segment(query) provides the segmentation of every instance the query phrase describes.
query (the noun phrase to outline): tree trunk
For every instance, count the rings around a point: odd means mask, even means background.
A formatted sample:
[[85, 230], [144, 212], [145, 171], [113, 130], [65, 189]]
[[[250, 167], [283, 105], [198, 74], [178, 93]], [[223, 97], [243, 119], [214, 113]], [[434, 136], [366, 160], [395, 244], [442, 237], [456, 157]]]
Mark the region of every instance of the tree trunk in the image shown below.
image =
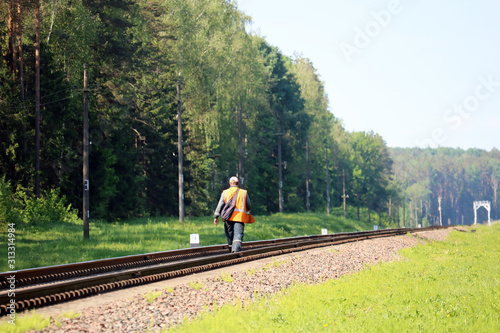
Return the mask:
[[181, 90], [180, 81], [177, 81], [177, 95], [178, 101], [177, 105], [178, 125], [178, 184], [179, 206], [179, 222], [184, 222], [184, 200], [183, 179], [184, 181], [183, 172], [183, 158], [182, 135], [182, 121]]
[[343, 169], [343, 197], [342, 195], [343, 201], [344, 218], [345, 220], [346, 218], [346, 197], [347, 199], [345, 192], [345, 169]]
[[330, 186], [329, 167], [328, 152], [328, 148], [325, 149], [326, 153], [326, 186], [327, 204], [327, 215], [330, 215], [331, 211], [330, 202]]
[[404, 198], [403, 207], [403, 226], [406, 227], [406, 198]]
[[280, 120], [278, 120], [278, 156], [279, 162], [278, 160], [279, 186], [279, 212], [283, 214], [283, 190], [282, 169], [282, 161], [281, 140], [281, 129]]
[[309, 155], [309, 137], [306, 137], [306, 211], [309, 212], [310, 208], [310, 193], [309, 182], [310, 174]]
[[498, 217], [497, 206], [497, 198], [498, 182], [495, 177], [492, 177], [493, 190], [494, 190], [493, 204], [494, 210], [495, 208], [496, 217]]
[[359, 195], [357, 195], [357, 219], [359, 222], [360, 218], [360, 202]]
[[243, 175], [243, 161], [244, 157], [243, 150], [243, 124], [242, 105], [240, 101], [239, 106], [239, 118], [238, 122], [239, 138], [239, 158], [238, 171], [238, 175], [240, 183], [240, 185], [243, 185], [243, 180], [244, 182]]
[[40, 129], [40, 0], [36, 0], [35, 5], [35, 25], [36, 33], [35, 52], [35, 101], [36, 105], [35, 112], [36, 113], [35, 118], [36, 125], [35, 134], [35, 194], [38, 199], [40, 196]]
[[[8, 66], [10, 73], [15, 73], [16, 67], [16, 50], [15, 43], [16, 45], [15, 28], [15, 23], [16, 21], [15, 16], [15, 12], [14, 1], [10, 0], [7, 6], [8, 6]], [[15, 75], [14, 78], [15, 81]]]
[[[19, 59], [18, 63], [19, 69], [18, 67], [19, 76], [20, 96], [21, 102], [24, 106], [25, 95], [24, 86], [24, 77], [23, 62], [22, 39], [22, 28], [21, 5], [21, 0], [17, 0], [17, 20], [18, 32], [17, 37], [18, 45], [18, 55]], [[25, 161], [27, 157], [27, 146], [26, 125], [24, 119], [24, 113], [23, 116], [23, 123], [22, 127], [23, 139], [23, 161]], [[25, 109], [22, 110], [25, 112]]]
[[412, 228], [413, 222], [413, 214], [412, 207], [412, 203], [410, 200], [409, 215], [409, 227]]

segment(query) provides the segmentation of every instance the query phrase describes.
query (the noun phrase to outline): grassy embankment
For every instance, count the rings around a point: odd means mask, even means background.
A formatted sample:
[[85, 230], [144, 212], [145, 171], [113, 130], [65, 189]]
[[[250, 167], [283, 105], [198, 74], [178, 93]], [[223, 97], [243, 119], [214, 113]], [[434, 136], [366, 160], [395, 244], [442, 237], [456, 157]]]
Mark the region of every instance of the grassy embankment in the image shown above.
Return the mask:
[[[90, 223], [90, 240], [83, 240], [83, 228], [81, 224], [76, 224], [56, 222], [37, 226], [16, 225], [16, 270], [37, 267], [138, 254], [190, 247], [190, 233], [198, 233], [200, 237], [200, 245], [205, 246], [226, 243], [222, 224], [214, 228], [212, 217], [196, 218], [187, 218], [183, 224], [179, 223], [178, 218], [145, 218], [129, 220], [124, 222], [110, 223], [98, 221]], [[339, 209], [329, 216], [321, 214], [277, 214], [270, 216], [256, 216], [257, 223], [246, 226], [244, 240], [247, 241], [320, 234], [323, 227], [330, 233], [373, 229], [372, 223], [360, 222], [350, 219], [344, 220]], [[0, 272], [10, 271], [7, 265], [7, 260], [0, 260]], [[0, 251], [0, 258], [7, 258], [7, 246], [1, 246]], [[2, 245], [7, 243], [7, 233], [3, 232], [0, 236]]]
[[500, 223], [492, 226], [477, 226], [475, 233], [452, 232], [445, 242], [436, 242], [401, 251], [408, 260], [377, 265], [356, 274], [313, 286], [298, 285], [281, 294], [244, 306], [226, 306], [176, 330], [180, 332], [231, 332], [240, 330], [242, 326], [249, 332], [460, 332], [500, 332]]

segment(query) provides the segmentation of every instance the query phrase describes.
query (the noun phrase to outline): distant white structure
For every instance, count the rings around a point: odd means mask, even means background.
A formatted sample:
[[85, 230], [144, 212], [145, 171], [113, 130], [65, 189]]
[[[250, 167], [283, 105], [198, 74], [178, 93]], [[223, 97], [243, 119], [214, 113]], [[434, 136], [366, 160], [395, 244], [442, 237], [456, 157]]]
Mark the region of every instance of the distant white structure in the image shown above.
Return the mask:
[[474, 224], [477, 224], [477, 209], [481, 208], [479, 207], [484, 207], [488, 212], [488, 223], [491, 227], [490, 208], [490, 201], [474, 201]]

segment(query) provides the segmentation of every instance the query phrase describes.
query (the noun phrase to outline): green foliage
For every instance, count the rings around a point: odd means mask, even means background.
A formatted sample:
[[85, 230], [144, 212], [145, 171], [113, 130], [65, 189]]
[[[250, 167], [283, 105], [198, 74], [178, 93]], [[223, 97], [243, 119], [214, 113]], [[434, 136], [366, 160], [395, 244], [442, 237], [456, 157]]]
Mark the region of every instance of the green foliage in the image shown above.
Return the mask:
[[199, 290], [203, 288], [204, 288], [204, 283], [196, 281], [194, 281], [189, 283], [190, 287], [195, 290]]
[[152, 304], [162, 293], [162, 291], [150, 291], [146, 293], [143, 296], [149, 304]]
[[500, 233], [500, 224], [489, 227], [478, 227], [476, 233], [465, 233], [453, 232], [446, 242], [434, 242], [404, 250], [403, 254], [408, 260], [376, 265], [353, 275], [349, 275], [317, 285], [296, 285], [280, 294], [245, 304], [243, 309], [240, 302], [235, 305], [226, 305], [213, 313], [205, 313], [202, 317], [171, 330], [177, 332], [207, 331], [214, 332], [236, 331], [243, 325], [251, 332], [329, 331], [350, 332], [396, 332], [433, 331], [446, 332], [465, 331], [496, 332], [500, 326], [499, 311], [500, 292], [498, 288], [500, 244], [498, 240]]
[[[309, 173], [310, 209], [313, 211], [324, 211], [328, 201], [325, 185], [327, 181], [326, 172], [331, 179], [332, 167], [335, 167], [334, 160], [340, 165], [341, 158], [331, 154], [339, 148], [335, 141], [334, 129], [336, 120], [333, 114], [328, 110], [328, 98], [325, 92], [324, 84], [320, 79], [319, 75], [310, 60], [301, 56], [297, 56], [293, 61], [291, 65], [291, 71], [295, 76], [300, 87], [301, 95], [304, 100], [304, 112], [308, 115], [311, 120], [310, 126], [307, 134], [309, 145]], [[299, 184], [301, 203], [306, 200], [307, 191], [304, 185]], [[333, 190], [336, 186], [330, 186], [329, 191], [330, 197], [333, 197]], [[306, 176], [304, 173], [300, 183], [305, 184], [306, 180]], [[326, 168], [327, 157], [328, 159], [328, 171]], [[302, 160], [304, 160], [304, 150], [302, 152]], [[296, 205], [303, 206], [302, 204], [296, 202]], [[297, 171], [304, 169], [299, 167]], [[328, 149], [328, 158], [326, 155]]]
[[[431, 224], [439, 224], [439, 197], [441, 197], [441, 212], [443, 224], [470, 224], [474, 222], [473, 201], [491, 201], [491, 218], [495, 220], [499, 215], [498, 184], [500, 177], [498, 165], [500, 165], [500, 155], [498, 150], [494, 149], [490, 152], [476, 149], [463, 150], [446, 148], [430, 149], [411, 149], [393, 148], [389, 151], [394, 162], [394, 173], [393, 188], [397, 189], [398, 194], [393, 196], [393, 201], [400, 206], [400, 220], [405, 219], [408, 226], [410, 221], [415, 221], [415, 212], [409, 210], [411, 204], [413, 211], [416, 204], [418, 208], [417, 215], [419, 221], [424, 219]], [[478, 209], [478, 223], [487, 221], [487, 211], [483, 209]], [[403, 205], [405, 210], [403, 215]]]
[[23, 212], [23, 221], [29, 225], [36, 225], [45, 224], [53, 222], [65, 222], [76, 223], [78, 220], [77, 212], [71, 208], [71, 204], [67, 205], [65, 196], [60, 196], [59, 190], [50, 190], [41, 197], [40, 198], [32, 197], [25, 198], [25, 206]]
[[377, 210], [384, 206], [387, 198], [386, 190], [392, 171], [392, 162], [385, 144], [380, 136], [373, 133], [355, 132], [353, 135], [353, 147], [354, 153], [352, 157], [355, 167], [353, 175], [355, 186], [355, 194], [360, 195], [362, 200], [369, 209]]
[[15, 197], [12, 191], [10, 183], [6, 181], [4, 176], [0, 178], [0, 226], [3, 232], [5, 226], [9, 223], [13, 223], [18, 224], [21, 220], [21, 203]]
[[[354, 190], [353, 170], [363, 170], [363, 178], [371, 189], [361, 203], [375, 210], [384, 207], [386, 178], [364, 177], [369, 169], [387, 161], [364, 163], [354, 159], [353, 141], [340, 122], [329, 110], [323, 82], [310, 60], [299, 56], [292, 59], [260, 37], [246, 32], [245, 25], [252, 19], [236, 8], [238, 3], [224, 0], [192, 1], [175, 0], [77, 1], [62, 0], [41, 3], [41, 68], [40, 181], [42, 191], [58, 187], [72, 207], [82, 208], [81, 183], [83, 137], [81, 120], [84, 64], [88, 70], [90, 153], [90, 212], [93, 217], [111, 222], [141, 216], [178, 216], [177, 106], [181, 106], [184, 165], [184, 195], [186, 216], [202, 216], [212, 213], [228, 178], [237, 174], [251, 195], [255, 214], [271, 214], [278, 211], [278, 143], [280, 139], [283, 164], [283, 192], [285, 212], [301, 212], [306, 210], [305, 203], [310, 193], [310, 212], [324, 212], [330, 197], [332, 206], [340, 206], [343, 189], [338, 177], [345, 169], [348, 194]], [[12, 17], [16, 28], [21, 27], [24, 77], [21, 85], [19, 54], [9, 51], [9, 6], [0, 7], [0, 85], [0, 172], [16, 191], [30, 194], [34, 190], [35, 92], [33, 5], [21, 0], [21, 18]], [[307, 137], [310, 148], [309, 194], [306, 188], [306, 159], [304, 147]], [[239, 170], [239, 134], [243, 141], [243, 170]], [[377, 146], [381, 141], [374, 134], [366, 146]], [[243, 119], [241, 134], [239, 130], [239, 109]], [[178, 81], [181, 94], [180, 102], [177, 97]], [[330, 187], [326, 194], [327, 177]]]
[[16, 318], [14, 324], [12, 324], [7, 321], [2, 321], [0, 324], [0, 331], [7, 333], [21, 333], [33, 330], [41, 330], [46, 327], [50, 324], [50, 317], [43, 315], [37, 314], [34, 309], [33, 311], [29, 311], [25, 314], [22, 315], [16, 314]]
[[229, 274], [222, 272], [221, 274], [221, 278], [224, 282], [231, 283], [234, 279], [232, 275], [230, 274]]

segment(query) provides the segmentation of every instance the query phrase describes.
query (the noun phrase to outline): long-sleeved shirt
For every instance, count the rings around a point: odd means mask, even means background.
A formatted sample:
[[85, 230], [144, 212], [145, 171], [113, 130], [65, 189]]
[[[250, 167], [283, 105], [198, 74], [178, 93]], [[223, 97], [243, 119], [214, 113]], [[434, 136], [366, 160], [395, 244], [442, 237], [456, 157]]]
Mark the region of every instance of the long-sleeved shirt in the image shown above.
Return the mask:
[[[214, 213], [214, 218], [218, 218], [220, 215], [224, 206], [225, 206], [224, 197], [224, 192], [222, 192], [221, 196], [216, 209]], [[251, 210], [251, 202], [249, 196], [247, 191], [247, 193], [245, 202], [246, 208], [246, 210], [249, 211]], [[231, 185], [231, 187], [236, 187], [239, 185]]]

